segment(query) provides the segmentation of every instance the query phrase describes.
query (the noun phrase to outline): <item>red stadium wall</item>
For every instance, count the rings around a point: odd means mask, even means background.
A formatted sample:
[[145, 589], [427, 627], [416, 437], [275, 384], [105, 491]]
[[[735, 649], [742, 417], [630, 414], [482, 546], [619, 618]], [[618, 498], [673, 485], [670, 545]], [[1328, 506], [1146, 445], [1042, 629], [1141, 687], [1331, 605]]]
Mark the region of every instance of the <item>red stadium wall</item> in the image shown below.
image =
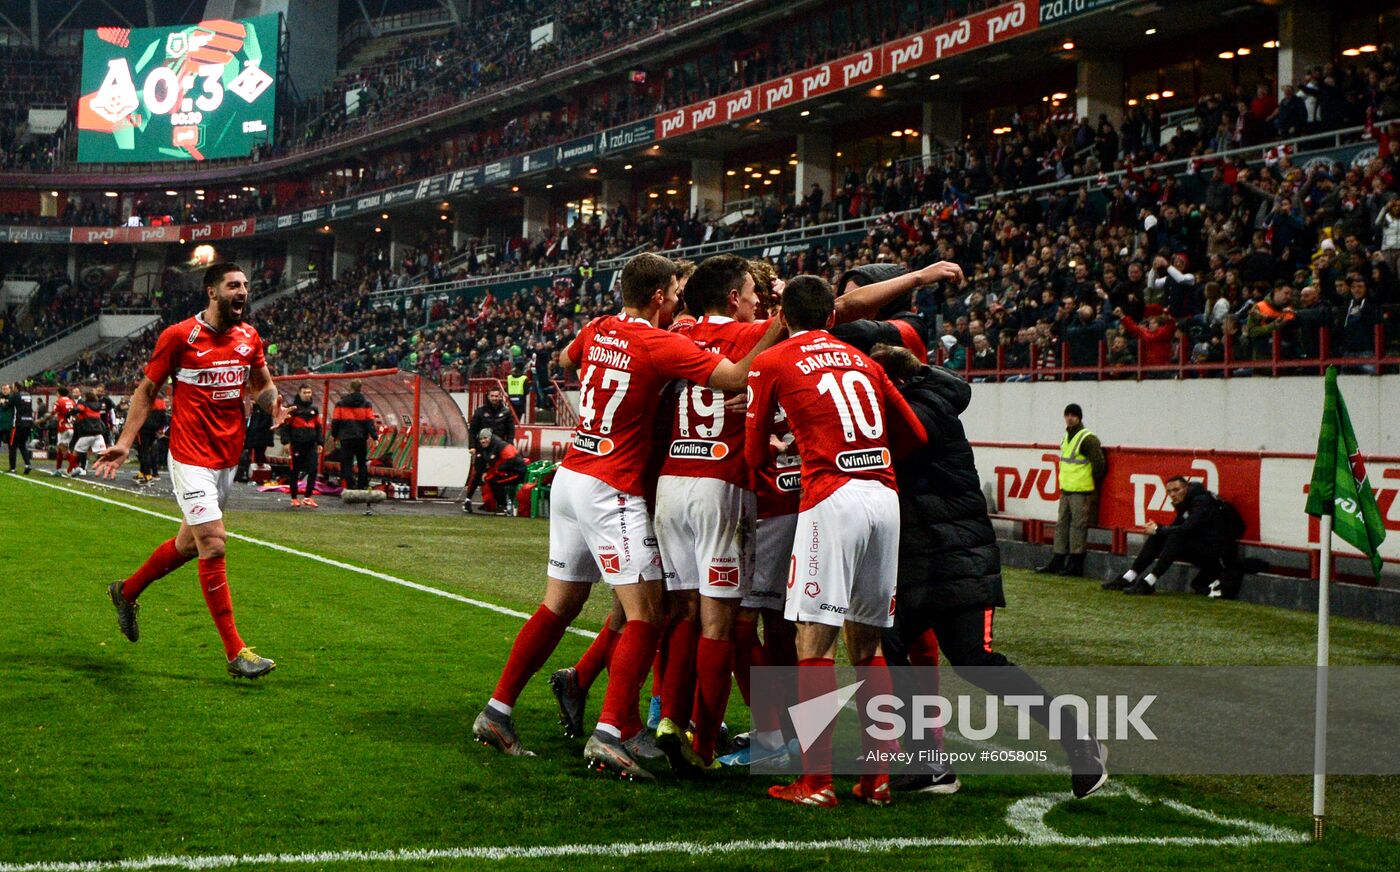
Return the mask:
[[[1147, 520], [1168, 523], [1175, 517], [1165, 491], [1165, 479], [1178, 474], [1198, 481], [1237, 507], [1246, 522], [1245, 540], [1285, 550], [1307, 550], [1319, 547], [1318, 523], [1303, 512], [1313, 461], [1312, 455], [1295, 453], [1222, 451], [1208, 449], [1123, 447], [1105, 447], [1108, 469], [1100, 500], [1097, 526], [1111, 531], [1114, 551], [1125, 553], [1128, 532], [1140, 532]], [[1056, 520], [1059, 494], [1057, 475], [1058, 445], [1046, 443], [1006, 443], [976, 442], [977, 463], [988, 505], [995, 514], [1027, 522], [1031, 538], [1039, 539], [1042, 525]], [[1400, 562], [1400, 457], [1367, 457], [1366, 466], [1389, 535], [1381, 550], [1387, 562]], [[1337, 539], [1337, 553], [1356, 555], [1355, 551]]]

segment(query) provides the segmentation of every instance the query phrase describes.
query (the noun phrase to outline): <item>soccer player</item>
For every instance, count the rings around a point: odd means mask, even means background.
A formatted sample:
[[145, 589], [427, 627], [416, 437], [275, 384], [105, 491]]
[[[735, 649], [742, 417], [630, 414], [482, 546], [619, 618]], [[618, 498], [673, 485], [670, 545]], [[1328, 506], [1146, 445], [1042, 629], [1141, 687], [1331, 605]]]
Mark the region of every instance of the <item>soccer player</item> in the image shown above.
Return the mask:
[[73, 387], [66, 391], [60, 391], [54, 403], [51, 414], [56, 424], [56, 445], [55, 449], [56, 463], [53, 475], [60, 476], [64, 474], [64, 462], [69, 459], [73, 436], [73, 425], [69, 419], [76, 405], [79, 392], [77, 387]]
[[[835, 298], [828, 283], [817, 276], [798, 276], [784, 287], [780, 312], [792, 335], [756, 359], [750, 376], [745, 449], [747, 462], [756, 469], [766, 462], [775, 411], [784, 409], [802, 459], [802, 492], [784, 615], [797, 623], [798, 682], [801, 699], [813, 699], [836, 690], [835, 655], [838, 635], [844, 627], [847, 648], [853, 664], [882, 671], [881, 630], [892, 623], [899, 534], [899, 509], [891, 457], [905, 455], [927, 440], [921, 424], [880, 367], [853, 347], [834, 338], [827, 330], [834, 320]], [[773, 797], [798, 804], [828, 807], [838, 804], [831, 780], [831, 742], [829, 729], [803, 753], [803, 773], [794, 783], [770, 788]], [[855, 796], [874, 805], [890, 802], [888, 774], [862, 775]], [[861, 686], [861, 712], [868, 697], [888, 690], [888, 674], [882, 682], [870, 677]]]
[[263, 344], [256, 330], [243, 320], [248, 305], [249, 283], [244, 271], [233, 263], [219, 263], [205, 271], [204, 284], [209, 302], [205, 310], [162, 331], [140, 383], [132, 394], [128, 422], [114, 446], [104, 451], [94, 470], [99, 477], [112, 479], [128, 456], [158, 392], [167, 379], [174, 379], [168, 466], [183, 520], [175, 537], [161, 544], [133, 575], [108, 587], [121, 632], [133, 643], [139, 638], [137, 598], [147, 586], [196, 557], [202, 592], [223, 644], [230, 676], [255, 679], [272, 671], [276, 664], [244, 645], [235, 625], [225, 563], [226, 534], [222, 511], [233, 482], [244, 437], [243, 394], [245, 390], [279, 424], [285, 413], [266, 364]]
[[107, 449], [106, 433], [107, 426], [103, 419], [107, 408], [95, 388], [89, 387], [84, 391], [82, 400], [75, 405], [69, 416], [73, 424], [72, 460], [70, 466], [70, 474], [82, 476], [87, 474], [88, 454], [93, 453], [100, 454]]
[[[663, 562], [673, 622], [667, 635], [657, 741], [676, 771], [688, 775], [714, 766], [714, 751], [729, 694], [734, 653], [733, 634], [738, 607], [751, 582], [756, 507], [750, 470], [743, 461], [743, 416], [725, 407], [732, 395], [700, 383], [681, 382], [668, 447], [657, 484], [655, 528]], [[685, 289], [686, 309], [698, 318], [681, 332], [706, 351], [733, 360], [744, 359], [763, 337], [769, 325], [753, 321], [759, 302], [747, 261], [733, 254], [711, 256], [697, 266]], [[693, 718], [696, 727], [693, 742], [686, 737], [685, 728]]]
[[544, 601], [518, 634], [493, 695], [472, 726], [475, 739], [511, 755], [529, 755], [516, 735], [511, 715], [521, 690], [547, 659], [599, 580], [607, 580], [620, 600], [627, 620], [611, 656], [608, 684], [598, 725], [583, 749], [589, 767], [633, 779], [653, 777], [637, 763], [632, 750], [644, 730], [637, 714], [638, 693], [657, 647], [661, 563], [644, 498], [643, 472], [652, 443], [653, 411], [666, 384], [678, 378], [728, 391], [743, 387], [752, 358], [775, 339], [780, 328], [776, 321], [750, 355], [736, 363], [698, 348], [690, 339], [664, 331], [677, 304], [676, 265], [661, 256], [648, 253], [635, 256], [622, 271], [623, 312], [591, 321], [561, 355], [563, 366], [581, 368], [579, 427], [552, 487], [548, 581]]
[[[287, 417], [281, 428], [281, 439], [284, 445], [289, 447], [291, 508], [303, 507], [318, 508], [314, 496], [321, 451], [323, 447], [324, 437], [321, 415], [314, 402], [314, 392], [310, 384], [299, 385], [296, 399], [288, 411]], [[305, 499], [298, 499], [298, 482], [305, 476]]]

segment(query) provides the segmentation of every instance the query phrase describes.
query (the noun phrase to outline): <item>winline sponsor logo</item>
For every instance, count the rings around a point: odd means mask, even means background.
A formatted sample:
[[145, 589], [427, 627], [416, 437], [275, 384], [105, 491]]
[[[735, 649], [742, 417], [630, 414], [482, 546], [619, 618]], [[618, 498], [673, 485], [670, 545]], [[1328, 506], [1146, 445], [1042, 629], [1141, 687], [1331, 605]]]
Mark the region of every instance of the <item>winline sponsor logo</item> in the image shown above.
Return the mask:
[[836, 464], [839, 469], [849, 472], [888, 468], [890, 464], [890, 454], [887, 448], [873, 448], [869, 449], [847, 451], [839, 453], [836, 457]]
[[576, 449], [593, 455], [604, 456], [610, 454], [614, 450], [615, 444], [611, 439], [604, 437], [583, 433], [576, 433], [572, 444]]
[[708, 460], [720, 460], [727, 456], [729, 452], [728, 446], [721, 442], [701, 440], [676, 440], [671, 445], [669, 453], [671, 458], [678, 458]]

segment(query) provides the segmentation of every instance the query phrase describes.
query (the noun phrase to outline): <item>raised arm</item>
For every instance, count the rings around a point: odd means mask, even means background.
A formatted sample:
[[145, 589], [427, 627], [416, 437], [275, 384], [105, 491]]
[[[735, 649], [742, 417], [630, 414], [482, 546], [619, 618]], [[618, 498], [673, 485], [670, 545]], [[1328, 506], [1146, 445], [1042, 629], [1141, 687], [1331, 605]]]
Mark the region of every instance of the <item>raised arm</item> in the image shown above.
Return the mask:
[[922, 286], [941, 281], [952, 281], [958, 284], [963, 283], [963, 272], [958, 264], [948, 261], [940, 261], [916, 271], [855, 289], [838, 297], [835, 303], [835, 319], [838, 324], [854, 320], [873, 317], [888, 303]]

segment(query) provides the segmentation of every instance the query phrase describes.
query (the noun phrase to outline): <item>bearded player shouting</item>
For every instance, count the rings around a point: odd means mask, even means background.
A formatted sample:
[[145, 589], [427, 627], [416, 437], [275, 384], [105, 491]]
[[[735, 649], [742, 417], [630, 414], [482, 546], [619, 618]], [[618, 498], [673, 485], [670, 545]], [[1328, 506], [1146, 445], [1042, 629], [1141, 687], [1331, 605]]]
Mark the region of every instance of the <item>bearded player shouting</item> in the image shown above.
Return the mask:
[[249, 282], [241, 268], [229, 262], [210, 266], [203, 279], [210, 302], [205, 310], [162, 331], [141, 382], [132, 395], [128, 420], [116, 444], [102, 453], [94, 471], [99, 477], [112, 479], [128, 455], [157, 394], [168, 378], [173, 380], [169, 467], [174, 492], [184, 518], [176, 536], [160, 545], [133, 575], [108, 587], [121, 631], [132, 643], [139, 638], [137, 599], [145, 588], [197, 556], [201, 589], [223, 644], [230, 676], [255, 679], [273, 670], [276, 664], [245, 646], [235, 626], [225, 565], [226, 533], [221, 514], [233, 481], [244, 438], [244, 387], [277, 424], [285, 415], [266, 363], [263, 344], [255, 329], [243, 321], [248, 306]]

